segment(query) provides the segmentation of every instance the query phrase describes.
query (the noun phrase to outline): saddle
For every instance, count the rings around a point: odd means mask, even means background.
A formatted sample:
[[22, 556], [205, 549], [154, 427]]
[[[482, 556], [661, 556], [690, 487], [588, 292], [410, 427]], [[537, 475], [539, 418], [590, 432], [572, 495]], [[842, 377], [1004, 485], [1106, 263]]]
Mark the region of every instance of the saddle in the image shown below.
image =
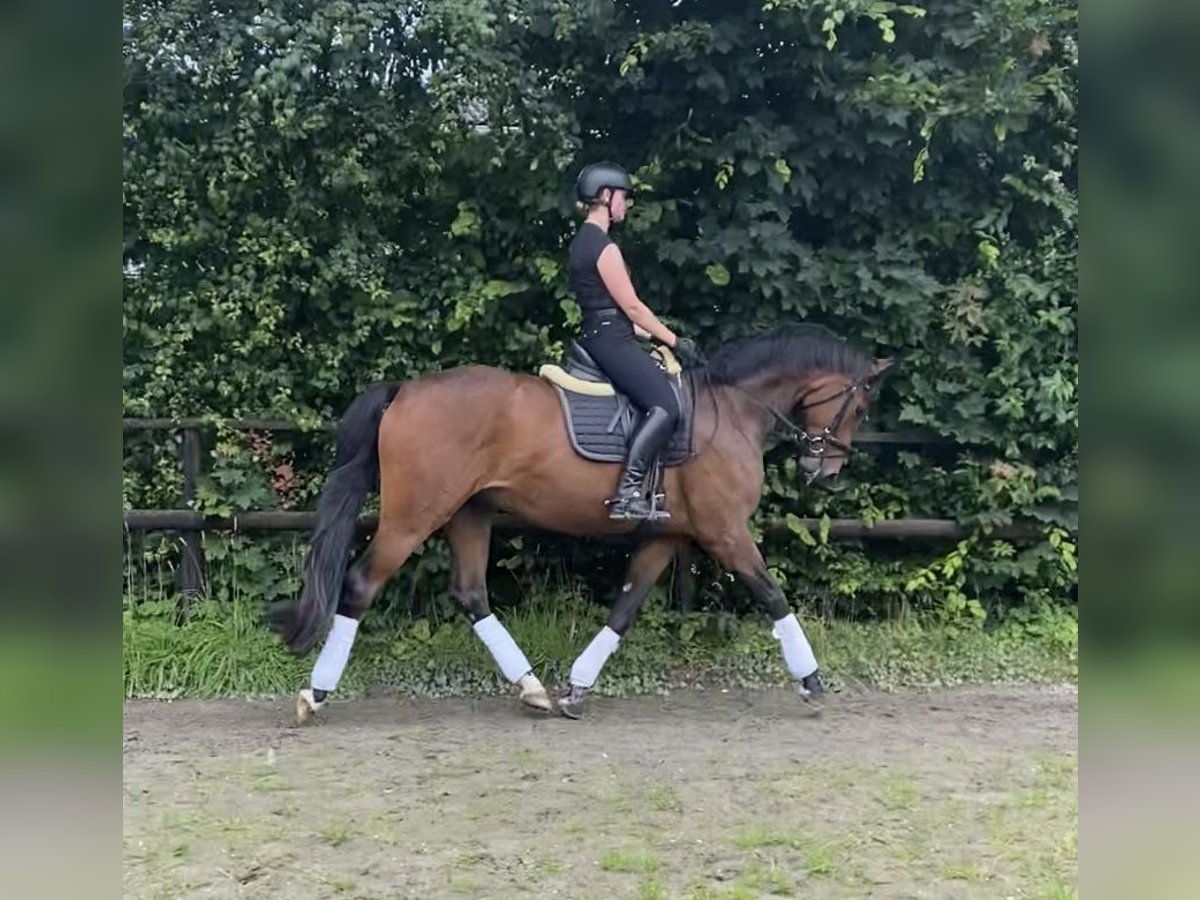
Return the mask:
[[[618, 391], [586, 351], [576, 342], [571, 342], [562, 365], [546, 364], [540, 367], [538, 375], [550, 382], [559, 397], [571, 445], [577, 454], [586, 459], [598, 462], [624, 462], [632, 434], [642, 415], [627, 397]], [[693, 404], [691, 394], [681, 376], [682, 368], [672, 352], [664, 346], [658, 346], [650, 354], [667, 375], [681, 410], [679, 422], [655, 465], [652, 481], [657, 482], [657, 471], [663, 467], [677, 466], [687, 461], [693, 453]]]

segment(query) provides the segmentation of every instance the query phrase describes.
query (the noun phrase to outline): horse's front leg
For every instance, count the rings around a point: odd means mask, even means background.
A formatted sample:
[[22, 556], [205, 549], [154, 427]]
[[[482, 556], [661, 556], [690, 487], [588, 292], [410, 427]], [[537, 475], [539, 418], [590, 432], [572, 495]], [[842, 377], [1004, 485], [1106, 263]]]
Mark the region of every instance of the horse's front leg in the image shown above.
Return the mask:
[[746, 530], [709, 544], [705, 547], [723, 567], [735, 573], [765, 607], [773, 622], [773, 635], [780, 643], [785, 663], [791, 675], [798, 683], [799, 690], [803, 698], [819, 706], [824, 692], [815, 656], [796, 614], [791, 610], [781, 587], [769, 573], [760, 551], [750, 532]]
[[570, 685], [559, 701], [559, 711], [568, 718], [577, 719], [581, 716], [583, 699], [598, 677], [602, 668], [632, 623], [641, 605], [660, 575], [673, 557], [678, 545], [678, 538], [661, 537], [652, 539], [641, 545], [631, 558], [620, 594], [611, 611], [606, 625], [594, 638], [575, 661], [570, 674]]

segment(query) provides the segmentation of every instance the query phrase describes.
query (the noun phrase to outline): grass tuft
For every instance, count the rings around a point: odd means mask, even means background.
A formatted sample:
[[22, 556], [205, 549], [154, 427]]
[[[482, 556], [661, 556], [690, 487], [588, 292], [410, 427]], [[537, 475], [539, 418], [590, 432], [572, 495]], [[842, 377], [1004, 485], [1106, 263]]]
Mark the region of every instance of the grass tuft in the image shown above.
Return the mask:
[[639, 884], [637, 895], [638, 900], [666, 900], [669, 896], [666, 887], [660, 882], [653, 880], [646, 880]]
[[602, 871], [627, 874], [632, 873], [652, 874], [661, 868], [661, 861], [652, 854], [639, 851], [610, 851], [601, 858], [599, 865]]
[[795, 834], [758, 827], [734, 835], [733, 841], [735, 845], [744, 850], [751, 850], [763, 848], [784, 846], [793, 849], [801, 849], [805, 843], [804, 837]]

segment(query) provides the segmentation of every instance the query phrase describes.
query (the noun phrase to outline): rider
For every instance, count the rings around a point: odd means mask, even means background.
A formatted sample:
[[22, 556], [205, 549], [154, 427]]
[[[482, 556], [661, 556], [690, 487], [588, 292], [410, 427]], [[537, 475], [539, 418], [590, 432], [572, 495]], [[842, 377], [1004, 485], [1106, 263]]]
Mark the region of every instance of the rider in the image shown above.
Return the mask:
[[665, 372], [636, 343], [635, 337], [655, 338], [675, 351], [682, 364], [696, 359], [696, 347], [690, 339], [676, 336], [638, 297], [619, 248], [608, 235], [610, 225], [624, 220], [633, 185], [625, 169], [609, 162], [586, 166], [577, 177], [576, 188], [579, 209], [587, 214], [569, 247], [569, 285], [583, 311], [579, 343], [612, 382], [644, 414], [630, 441], [626, 463], [614, 496], [607, 501], [612, 519], [647, 519], [650, 515], [650, 505], [642, 489], [651, 466], [668, 442], [682, 412]]

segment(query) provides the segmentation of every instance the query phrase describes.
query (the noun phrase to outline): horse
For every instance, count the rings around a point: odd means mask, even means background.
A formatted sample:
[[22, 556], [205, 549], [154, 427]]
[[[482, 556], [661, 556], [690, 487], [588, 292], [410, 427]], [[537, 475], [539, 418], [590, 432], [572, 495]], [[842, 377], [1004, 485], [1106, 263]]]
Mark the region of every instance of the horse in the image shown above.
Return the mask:
[[[548, 713], [556, 707], [515, 640], [490, 609], [485, 578], [493, 520], [502, 513], [540, 530], [581, 537], [614, 536], [633, 545], [624, 581], [606, 624], [574, 662], [568, 687], [556, 697], [560, 714], [579, 719], [586, 694], [631, 624], [651, 588], [685, 542], [692, 542], [741, 580], [772, 617], [773, 631], [799, 695], [820, 709], [824, 688], [813, 651], [779, 584], [771, 576], [748, 525], [762, 497], [764, 448], [783, 431], [800, 441], [798, 464], [808, 481], [837, 476], [851, 451], [853, 430], [868, 412], [878, 382], [895, 363], [865, 354], [822, 325], [783, 326], [722, 344], [707, 358], [684, 369], [664, 345], [651, 350], [676, 390], [685, 414], [649, 477], [647, 489], [667, 507], [649, 520], [610, 520], [604, 500], [612, 494], [635, 413], [577, 343], [569, 344], [565, 365], [545, 364], [536, 375], [485, 365], [468, 365], [370, 386], [353, 399], [337, 425], [333, 465], [321, 489], [299, 597], [276, 602], [266, 618], [290, 652], [303, 657], [326, 635], [309, 684], [295, 698], [298, 723], [311, 719], [335, 689], [348, 660], [359, 621], [378, 593], [421, 543], [440, 531], [452, 552], [450, 591], [523, 705]], [[352, 565], [348, 556], [367, 493], [378, 489], [380, 504], [377, 528], [364, 553]]]

